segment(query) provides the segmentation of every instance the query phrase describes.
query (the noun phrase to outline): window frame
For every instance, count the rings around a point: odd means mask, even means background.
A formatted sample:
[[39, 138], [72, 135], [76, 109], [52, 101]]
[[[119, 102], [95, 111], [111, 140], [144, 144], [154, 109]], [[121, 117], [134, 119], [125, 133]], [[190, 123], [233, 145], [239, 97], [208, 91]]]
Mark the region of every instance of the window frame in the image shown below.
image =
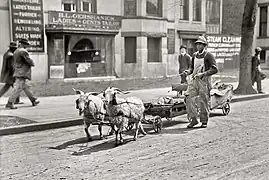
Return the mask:
[[[193, 0], [193, 21], [201, 22], [202, 20], [202, 1], [200, 0]], [[199, 10], [197, 14], [197, 9]], [[198, 14], [199, 12], [199, 16]]]
[[[259, 30], [259, 36], [262, 37], [266, 37], [268, 35], [267, 33], [267, 29], [268, 17], [267, 19], [268, 13], [268, 7], [266, 6], [260, 6], [260, 15]], [[262, 13], [262, 9], [265, 9], [266, 10], [265, 14], [266, 12], [265, 17], [267, 18], [263, 19]]]
[[[124, 37], [124, 54], [125, 52], [124, 57], [124, 63], [129, 64], [134, 63], [132, 64], [137, 63], [137, 53], [136, 55], [137, 47], [137, 37]], [[130, 41], [128, 44], [127, 41], [129, 39], [130, 39], [134, 40], [134, 44], [132, 44], [130, 45]], [[130, 58], [127, 58], [128, 53], [129, 54], [134, 54], [134, 57]], [[128, 47], [131, 47], [133, 51], [135, 51], [130, 53], [129, 50], [127, 53], [127, 49], [129, 49]], [[132, 46], [134, 47], [132, 47], [130, 46]]]
[[[162, 38], [160, 37], [147, 37], [147, 47], [148, 55], [147, 62], [150, 63], [161, 63], [162, 61], [162, 55], [161, 50], [162, 42]], [[151, 45], [150, 41], [153, 40], [158, 40], [158, 46], [157, 44], [158, 48], [157, 49], [153, 48], [155, 49], [150, 49], [149, 45], [150, 46]], [[156, 46], [156, 44], [153, 45]], [[150, 56], [154, 55], [153, 56], [153, 57]], [[155, 55], [158, 54], [157, 56]], [[155, 58], [156, 57], [158, 58]]]
[[151, 11], [149, 14], [148, 9], [148, 2], [153, 1], [151, 0], [146, 0], [146, 15], [149, 16], [158, 17], [162, 17], [163, 15], [163, 0], [154, 0], [157, 1], [157, 8], [155, 13], [151, 13]]
[[179, 20], [187, 20], [188, 22], [189, 18], [189, 0], [180, 0], [180, 4], [179, 5], [180, 11]]
[[[220, 10], [221, 6], [220, 8], [221, 3], [220, 0], [207, 0], [206, 3], [206, 10], [207, 14], [206, 19], [206, 23], [211, 24], [220, 24]], [[210, 6], [212, 7], [209, 7]]]
[[[63, 2], [62, 5], [62, 10], [65, 11], [72, 12], [76, 12], [76, 8], [77, 10], [76, 5], [76, 4], [71, 3], [67, 3]], [[71, 7], [71, 11], [65, 10], [64, 7], [66, 5], [70, 5]]]

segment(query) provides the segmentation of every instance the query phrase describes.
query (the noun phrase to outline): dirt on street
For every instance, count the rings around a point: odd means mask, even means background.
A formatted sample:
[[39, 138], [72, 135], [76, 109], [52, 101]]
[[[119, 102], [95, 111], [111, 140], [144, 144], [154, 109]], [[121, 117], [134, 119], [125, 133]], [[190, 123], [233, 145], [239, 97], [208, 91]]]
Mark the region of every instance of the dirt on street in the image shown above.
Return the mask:
[[[177, 118], [170, 122], [165, 122], [165, 126], [161, 133], [154, 133], [150, 125], [145, 125], [149, 135], [144, 136], [140, 135], [137, 141], [132, 141], [132, 131], [124, 136], [125, 144], [114, 148], [114, 136], [110, 136], [106, 139], [102, 140], [98, 140], [98, 136], [94, 136], [94, 141], [87, 143], [85, 140], [85, 135], [82, 126], [78, 126], [54, 130], [6, 136], [0, 137], [1, 152], [0, 156], [1, 168], [0, 179], [36, 179], [40, 180], [65, 179], [84, 180], [88, 179], [101, 180], [132, 180], [136, 179], [149, 180], [208, 179], [268, 179], [269, 173], [269, 132], [268, 113], [269, 99], [263, 99], [231, 104], [231, 113], [227, 116], [222, 116], [218, 110], [213, 112], [207, 129], [198, 128], [190, 129], [186, 128], [188, 122], [185, 115]], [[91, 134], [98, 135], [97, 127], [91, 127]], [[107, 127], [103, 129], [106, 134]]]

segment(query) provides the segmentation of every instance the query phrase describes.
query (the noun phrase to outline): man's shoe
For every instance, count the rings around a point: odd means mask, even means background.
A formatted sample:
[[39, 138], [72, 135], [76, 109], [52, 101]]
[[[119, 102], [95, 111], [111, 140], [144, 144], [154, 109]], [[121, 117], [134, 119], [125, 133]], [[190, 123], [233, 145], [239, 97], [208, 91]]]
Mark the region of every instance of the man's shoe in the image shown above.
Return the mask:
[[33, 101], [32, 102], [32, 106], [35, 106], [39, 104], [41, 102], [37, 100]]
[[187, 128], [193, 128], [196, 124], [197, 126], [198, 122], [197, 119], [193, 119], [189, 125], [188, 124]]
[[5, 107], [9, 109], [16, 109], [18, 108], [13, 105], [13, 103], [9, 102], [8, 102]]
[[257, 93], [264, 94], [266, 93], [262, 91], [260, 91]]
[[199, 127], [203, 128], [207, 128], [207, 123], [201, 123], [203, 124]]

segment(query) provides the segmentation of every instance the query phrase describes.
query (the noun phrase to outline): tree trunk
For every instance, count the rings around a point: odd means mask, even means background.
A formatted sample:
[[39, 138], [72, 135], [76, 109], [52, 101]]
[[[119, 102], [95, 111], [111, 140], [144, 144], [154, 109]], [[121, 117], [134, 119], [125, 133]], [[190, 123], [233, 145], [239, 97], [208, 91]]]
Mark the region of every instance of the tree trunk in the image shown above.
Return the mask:
[[255, 89], [254, 90], [252, 86], [251, 75], [251, 68], [252, 52], [252, 48], [254, 32], [255, 25], [256, 21], [257, 1], [258, 0], [246, 0], [243, 16], [242, 25], [241, 35], [242, 39], [241, 39], [240, 60], [239, 83], [237, 88], [234, 92], [234, 93], [239, 94], [252, 94], [257, 93]]

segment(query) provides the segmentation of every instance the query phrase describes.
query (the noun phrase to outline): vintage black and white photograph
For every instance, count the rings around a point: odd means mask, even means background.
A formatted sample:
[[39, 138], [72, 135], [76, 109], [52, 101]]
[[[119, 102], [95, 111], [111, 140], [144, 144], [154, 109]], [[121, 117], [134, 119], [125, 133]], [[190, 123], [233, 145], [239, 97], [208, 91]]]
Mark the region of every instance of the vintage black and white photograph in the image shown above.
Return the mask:
[[269, 180], [269, 22], [269, 0], [0, 0], [0, 180], [202, 180]]

